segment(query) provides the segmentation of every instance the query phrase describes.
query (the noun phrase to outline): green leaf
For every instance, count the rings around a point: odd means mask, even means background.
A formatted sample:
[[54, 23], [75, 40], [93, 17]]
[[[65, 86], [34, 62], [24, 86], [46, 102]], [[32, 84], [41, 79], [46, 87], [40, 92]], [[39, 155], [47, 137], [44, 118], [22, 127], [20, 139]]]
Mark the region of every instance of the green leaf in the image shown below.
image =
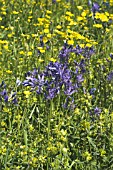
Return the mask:
[[88, 141], [96, 150], [97, 152], [98, 150], [98, 149], [94, 143], [92, 139], [93, 138], [87, 137]]

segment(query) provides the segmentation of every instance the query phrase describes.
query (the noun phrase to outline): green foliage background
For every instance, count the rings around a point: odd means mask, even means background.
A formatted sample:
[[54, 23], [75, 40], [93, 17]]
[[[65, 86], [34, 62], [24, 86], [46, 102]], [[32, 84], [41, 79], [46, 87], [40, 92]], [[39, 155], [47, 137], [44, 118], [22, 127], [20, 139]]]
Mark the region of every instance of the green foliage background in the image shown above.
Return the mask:
[[[109, 170], [113, 170], [113, 106], [113, 85], [112, 81], [108, 83], [106, 77], [113, 68], [112, 60], [109, 53], [113, 53], [113, 23], [108, 21], [113, 19], [113, 1], [109, 0], [110, 6], [108, 7], [100, 0], [101, 10], [102, 15], [97, 18], [99, 26], [96, 23], [87, 0], [67, 0], [56, 0], [56, 2], [52, 2], [51, 0], [40, 1], [34, 0], [0, 0], [0, 83], [4, 80], [7, 85], [8, 93], [9, 94], [13, 91], [17, 91], [18, 105], [13, 105], [10, 101], [6, 104], [2, 99], [0, 105], [0, 169], [3, 170], [78, 170], [99, 170], [104, 169]], [[61, 108], [64, 98], [59, 96], [50, 101], [43, 101], [42, 96], [38, 96], [35, 92], [30, 93], [30, 87], [16, 86], [16, 79], [23, 81], [25, 77], [25, 73], [38, 67], [42, 70], [50, 61], [54, 62], [58, 60], [58, 55], [64, 43], [65, 40], [71, 45], [75, 46], [79, 44], [82, 47], [88, 46], [89, 47], [93, 46], [95, 48], [95, 52], [87, 66], [89, 73], [85, 75], [83, 86], [87, 90], [84, 95], [82, 88], [75, 97], [76, 103], [76, 108], [73, 110], [65, 109]], [[102, 110], [100, 115], [90, 115], [90, 110], [95, 108], [97, 106]], [[75, 60], [79, 62], [83, 56], [70, 55], [70, 62], [73, 66], [73, 61]], [[97, 89], [93, 99], [88, 90], [94, 87]], [[43, 36], [44, 47], [40, 47], [40, 36]], [[105, 70], [101, 69], [105, 66]], [[47, 50], [47, 45], [50, 48]], [[40, 53], [38, 56], [38, 49]]]

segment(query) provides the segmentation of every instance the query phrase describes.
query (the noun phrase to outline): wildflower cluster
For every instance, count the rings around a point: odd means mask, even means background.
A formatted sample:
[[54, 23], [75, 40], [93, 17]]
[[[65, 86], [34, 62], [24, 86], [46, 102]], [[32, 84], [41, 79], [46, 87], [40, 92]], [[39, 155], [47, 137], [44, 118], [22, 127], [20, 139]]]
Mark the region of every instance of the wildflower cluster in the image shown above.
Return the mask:
[[[32, 72], [30, 71], [26, 73], [26, 80], [24, 80], [22, 84], [25, 86], [30, 86], [31, 88], [31, 90], [35, 90], [37, 94], [43, 94], [46, 100], [47, 99], [52, 99], [59, 95], [63, 95], [63, 93], [66, 97], [67, 99], [70, 95], [71, 96], [76, 93], [81, 86], [84, 79], [83, 76], [86, 70], [85, 65], [85, 61], [86, 59], [90, 59], [91, 55], [94, 53], [94, 49], [92, 48], [93, 47], [89, 48], [88, 47], [82, 48], [78, 45], [74, 48], [73, 46], [69, 46], [66, 42], [59, 53], [58, 58], [61, 60], [58, 62], [50, 62], [45, 68], [45, 70], [40, 73], [40, 69], [34, 69]], [[69, 63], [69, 59], [70, 53], [73, 53], [78, 56], [82, 54], [83, 58], [78, 64], [75, 60], [74, 63], [74, 68], [75, 69], [71, 70], [71, 64]]]
[[113, 0], [60, 0], [44, 0], [40, 1], [34, 0], [1, 0], [0, 3], [0, 83], [0, 170], [17, 170], [21, 169], [32, 170], [63, 170], [82, 170], [87, 169], [96, 170], [107, 169], [112, 170], [113, 168], [113, 102], [113, 12]]
[[12, 92], [9, 96], [6, 88], [6, 85], [3, 80], [2, 83], [0, 85], [0, 98], [1, 104], [3, 99], [5, 103], [11, 102], [13, 104], [17, 104], [16, 92]]

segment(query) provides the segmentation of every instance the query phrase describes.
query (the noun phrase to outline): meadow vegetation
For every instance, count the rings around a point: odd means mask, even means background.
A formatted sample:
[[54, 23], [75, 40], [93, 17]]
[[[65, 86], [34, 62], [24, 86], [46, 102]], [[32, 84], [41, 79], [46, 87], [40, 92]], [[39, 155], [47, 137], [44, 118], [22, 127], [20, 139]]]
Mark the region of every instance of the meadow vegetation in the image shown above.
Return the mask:
[[97, 0], [96, 2], [92, 0], [4, 0], [0, 0], [0, 91], [0, 170], [113, 170], [113, 0]]

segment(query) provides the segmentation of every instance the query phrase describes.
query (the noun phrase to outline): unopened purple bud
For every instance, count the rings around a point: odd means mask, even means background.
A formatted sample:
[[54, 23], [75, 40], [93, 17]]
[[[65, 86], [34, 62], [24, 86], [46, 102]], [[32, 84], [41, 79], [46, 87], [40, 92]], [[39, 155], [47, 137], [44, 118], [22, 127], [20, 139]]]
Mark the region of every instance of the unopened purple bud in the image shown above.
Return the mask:
[[4, 89], [1, 93], [2, 96], [5, 96], [7, 93], [8, 92]]
[[16, 96], [12, 101], [13, 104], [17, 104], [18, 102]]
[[97, 107], [94, 109], [94, 113], [98, 115], [101, 113], [101, 109]]
[[92, 12], [94, 13], [99, 11], [100, 7], [98, 3], [96, 2], [94, 2], [92, 8]]
[[93, 95], [96, 90], [96, 88], [91, 88], [90, 91], [90, 95]]
[[2, 84], [1, 82], [0, 86], [1, 88], [4, 84], [4, 81], [2, 81]]
[[6, 96], [8, 95], [4, 96], [4, 101], [7, 102], [8, 102], [8, 96]]
[[112, 60], [113, 58], [113, 53], [110, 53], [110, 56]]

